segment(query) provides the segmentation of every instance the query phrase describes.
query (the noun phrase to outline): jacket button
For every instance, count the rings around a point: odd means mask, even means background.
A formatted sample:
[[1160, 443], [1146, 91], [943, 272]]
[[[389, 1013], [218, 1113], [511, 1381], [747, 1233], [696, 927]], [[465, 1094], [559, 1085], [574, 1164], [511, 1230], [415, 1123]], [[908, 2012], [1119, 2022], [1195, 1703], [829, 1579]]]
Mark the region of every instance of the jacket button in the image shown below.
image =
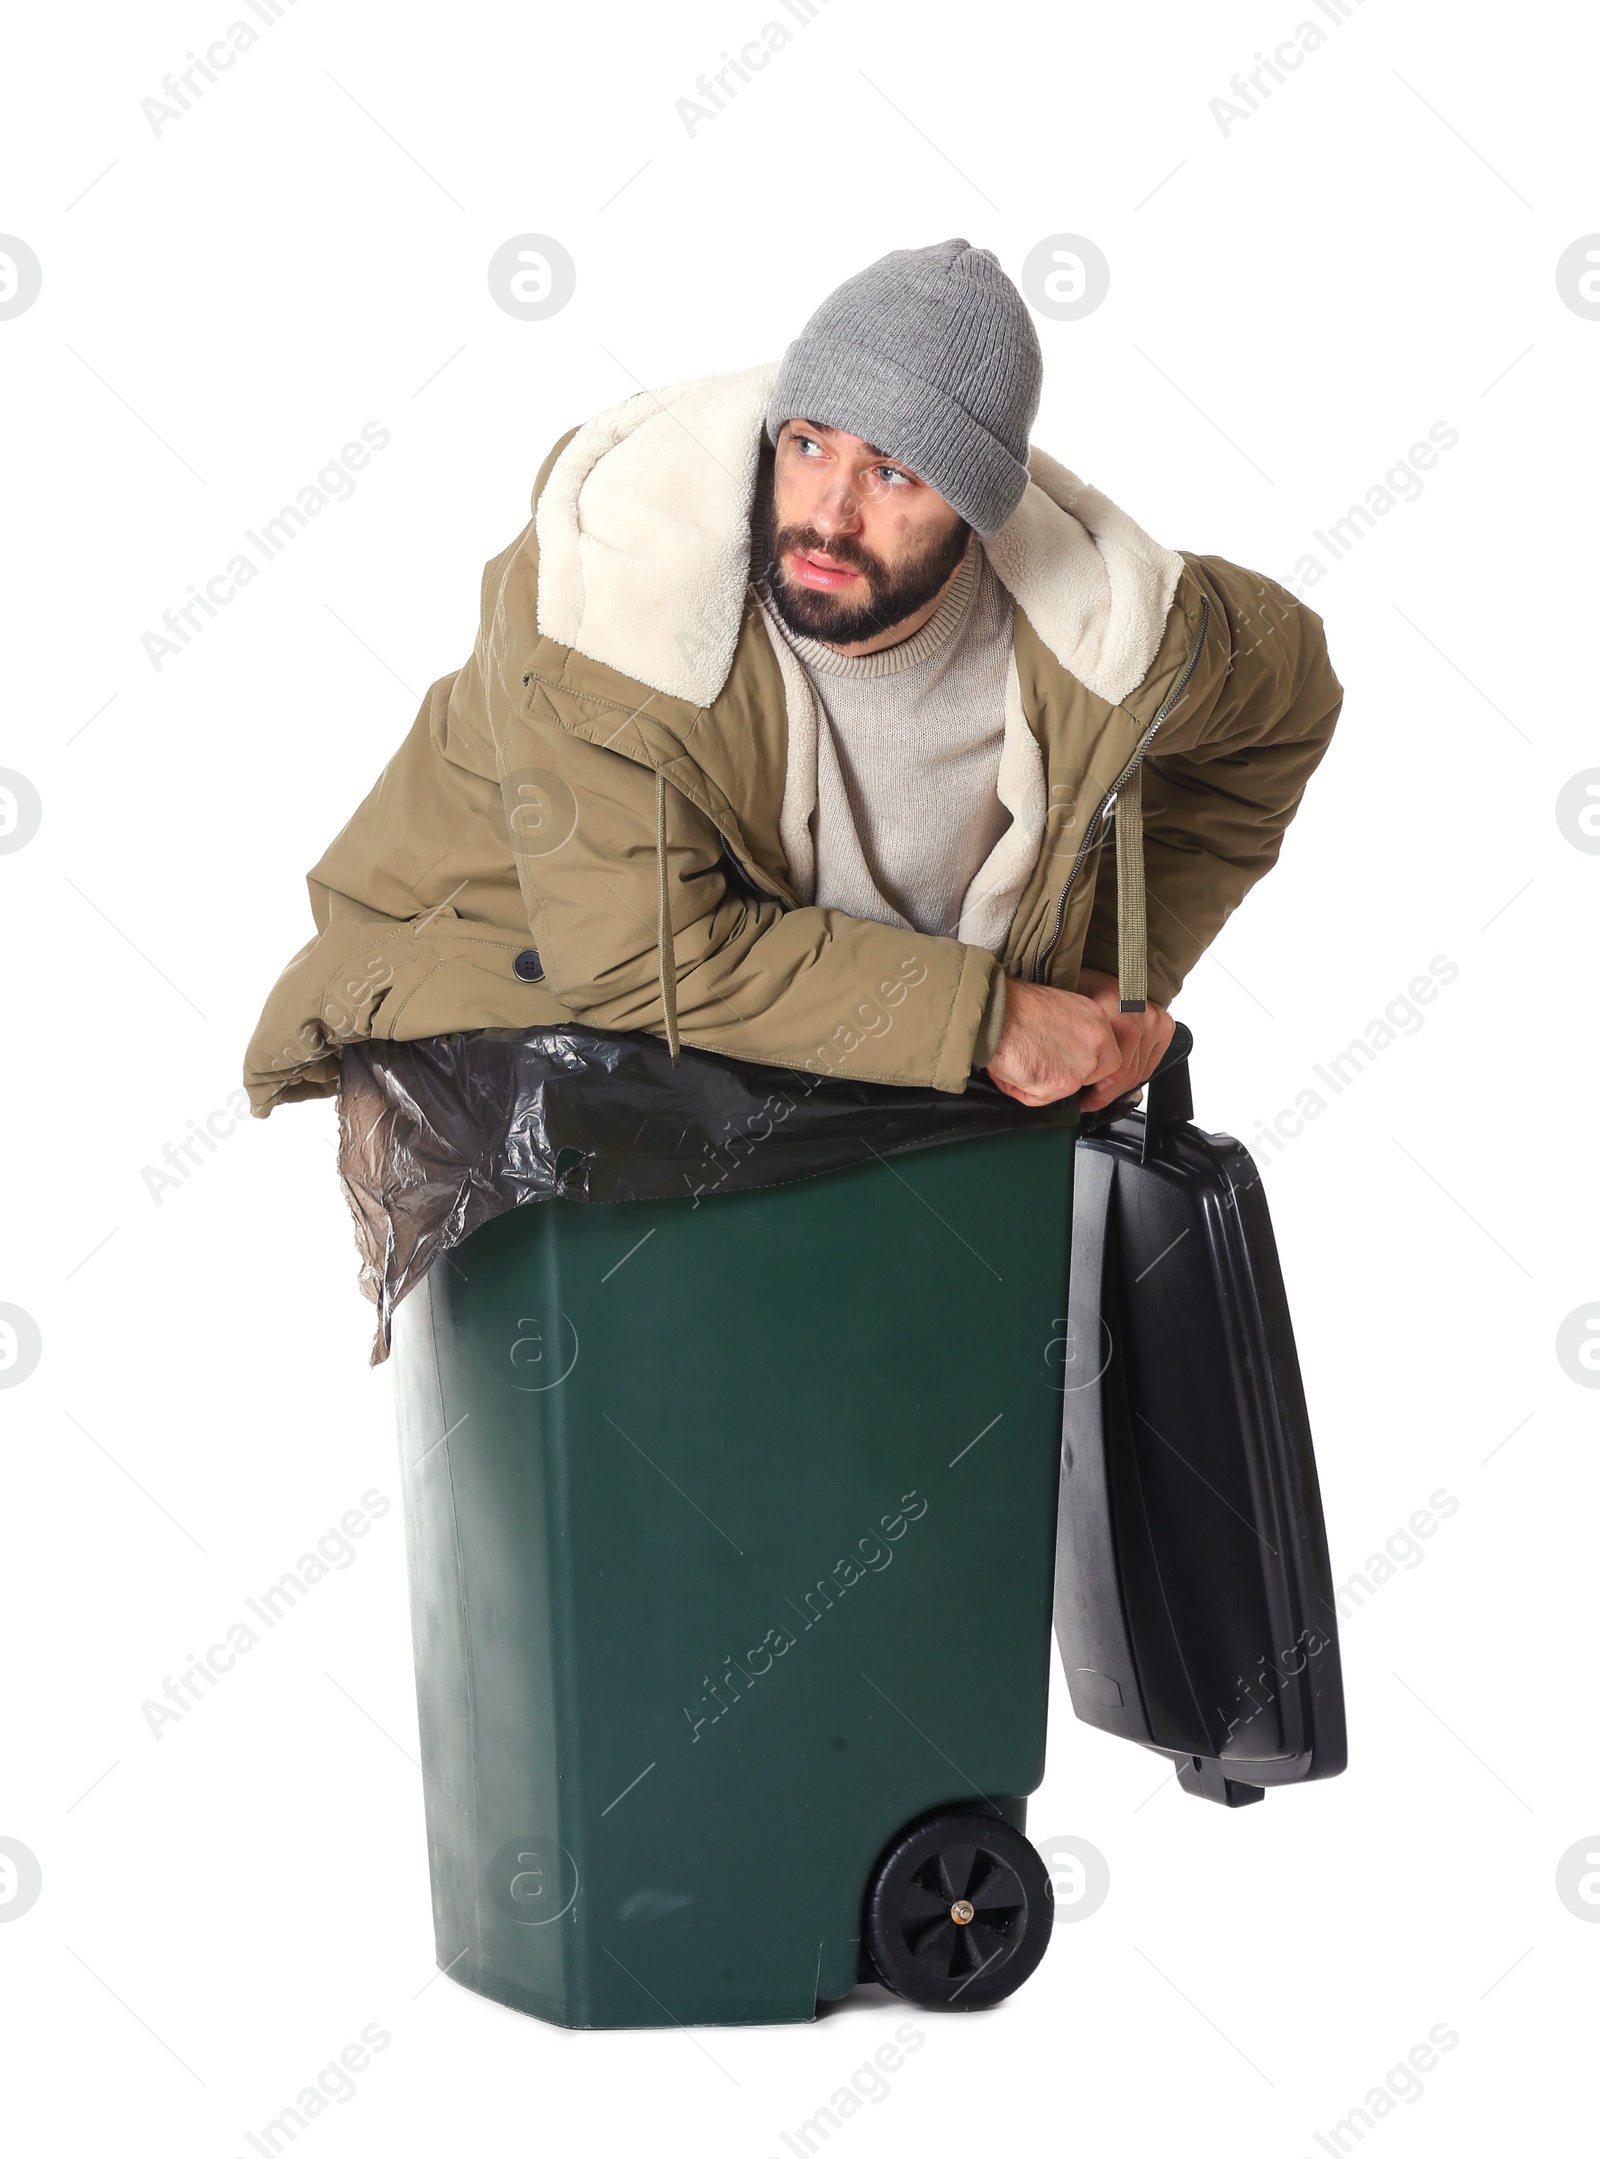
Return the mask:
[[529, 948], [516, 954], [513, 964], [514, 972], [518, 978], [526, 982], [537, 982], [543, 978], [544, 970], [537, 950]]

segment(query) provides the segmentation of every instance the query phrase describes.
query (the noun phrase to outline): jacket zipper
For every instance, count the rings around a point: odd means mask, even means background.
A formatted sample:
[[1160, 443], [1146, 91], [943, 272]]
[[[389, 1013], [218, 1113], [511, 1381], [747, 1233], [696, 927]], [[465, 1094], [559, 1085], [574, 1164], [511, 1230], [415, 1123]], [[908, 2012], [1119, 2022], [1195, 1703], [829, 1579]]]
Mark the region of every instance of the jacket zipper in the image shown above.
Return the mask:
[[1199, 662], [1209, 624], [1209, 600], [1202, 594], [1202, 619], [1196, 643], [1176, 684], [1163, 703], [1122, 771], [1103, 797], [1078, 852], [1058, 900], [1052, 936], [1034, 962], [1031, 980], [1041, 983], [1049, 959], [1062, 933], [1066, 904], [1087, 855], [1100, 840], [1108, 808], [1141, 763], [1157, 731], [1182, 697]]

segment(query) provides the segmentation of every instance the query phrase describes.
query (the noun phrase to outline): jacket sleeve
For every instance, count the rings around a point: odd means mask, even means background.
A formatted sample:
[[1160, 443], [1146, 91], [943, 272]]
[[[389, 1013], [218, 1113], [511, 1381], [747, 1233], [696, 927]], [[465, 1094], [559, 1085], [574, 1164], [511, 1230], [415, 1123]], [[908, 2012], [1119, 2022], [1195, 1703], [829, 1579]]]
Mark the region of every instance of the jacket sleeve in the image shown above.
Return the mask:
[[524, 836], [515, 840], [533, 937], [555, 996], [590, 1027], [666, 1031], [663, 986], [673, 998], [681, 1041], [728, 1056], [851, 1080], [938, 1088], [957, 1096], [966, 1085], [999, 963], [986, 950], [818, 907], [792, 907], [754, 890], [732, 860], [691, 760], [669, 756], [670, 743], [652, 742], [652, 763], [575, 734], [536, 702], [516, 724], [516, 762], [534, 810]]
[[572, 1014], [601, 1029], [666, 1031], [663, 983], [674, 999], [681, 1041], [746, 1060], [847, 1078], [963, 1091], [999, 964], [980, 948], [811, 906], [793, 906], [754, 890], [726, 848], [703, 778], [669, 735], [617, 729], [615, 713], [597, 715], [590, 740], [580, 711], [558, 716], [544, 687], [508, 729], [506, 788], [523, 793], [532, 811], [515, 840], [533, 937], [552, 988]]
[[363, 802], [307, 877], [315, 934], [290, 961], [270, 993], [246, 1053], [244, 1077], [255, 1115], [266, 1116], [277, 1103], [331, 1094], [337, 1088], [340, 1050], [347, 1041], [369, 1038], [408, 1039], [484, 1026], [524, 1027], [558, 1022], [565, 1014], [547, 991], [518, 977], [516, 958], [530, 943], [522, 897], [509, 849], [494, 824], [502, 802], [491, 769], [473, 742], [476, 671], [469, 667], [434, 684], [406, 737]]
[[[1289, 823], [1333, 733], [1344, 692], [1329, 663], [1321, 619], [1275, 583], [1216, 556], [1184, 557], [1212, 611], [1208, 644], [1219, 639], [1218, 652], [1203, 660], [1192, 699], [1180, 699], [1146, 754], [1143, 783], [1149, 996], [1166, 1005], [1247, 892], [1275, 863]], [[1102, 858], [1082, 964], [1112, 974], [1117, 972], [1115, 849], [1107, 845]]]

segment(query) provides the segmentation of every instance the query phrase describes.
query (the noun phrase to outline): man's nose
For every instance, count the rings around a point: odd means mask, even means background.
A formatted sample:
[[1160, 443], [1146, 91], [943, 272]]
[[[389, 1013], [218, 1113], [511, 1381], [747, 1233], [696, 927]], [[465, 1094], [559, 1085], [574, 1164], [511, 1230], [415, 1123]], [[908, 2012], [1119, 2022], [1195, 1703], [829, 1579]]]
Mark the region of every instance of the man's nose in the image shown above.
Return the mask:
[[861, 521], [860, 499], [852, 484], [843, 480], [832, 483], [813, 507], [812, 523], [824, 537], [850, 534], [859, 528]]

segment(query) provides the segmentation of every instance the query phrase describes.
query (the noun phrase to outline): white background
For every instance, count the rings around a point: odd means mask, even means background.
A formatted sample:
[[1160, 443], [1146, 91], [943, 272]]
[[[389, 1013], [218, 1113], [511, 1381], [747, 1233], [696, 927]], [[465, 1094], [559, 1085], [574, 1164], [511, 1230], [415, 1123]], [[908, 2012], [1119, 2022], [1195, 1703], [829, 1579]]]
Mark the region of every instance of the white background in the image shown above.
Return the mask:
[[[1309, 1], [1053, 12], [832, 1], [721, 114], [688, 133], [673, 104], [780, 6], [426, 10], [301, 0], [188, 113], [154, 133], [139, 103], [247, 9], [235, 0], [14, 19], [0, 223], [40, 257], [42, 296], [0, 329], [6, 491], [4, 764], [39, 790], [43, 827], [0, 863], [9, 1036], [1, 1293], [42, 1331], [38, 1370], [3, 1395], [6, 1707], [0, 1830], [38, 1855], [43, 1895], [0, 1934], [7, 2107], [19, 2149], [232, 2156], [370, 2022], [393, 2039], [296, 2152], [558, 2149], [771, 2155], [905, 2017], [874, 1992], [805, 2029], [569, 2036], [434, 1982], [399, 1509], [189, 1717], [154, 1740], [139, 1705], [370, 1488], [398, 1497], [387, 1375], [373, 1372], [325, 1102], [242, 1126], [157, 1205], [142, 1172], [236, 1089], [243, 1045], [274, 975], [311, 929], [301, 879], [399, 741], [426, 686], [468, 654], [482, 564], [520, 529], [536, 464], [559, 432], [638, 387], [773, 358], [831, 286], [887, 249], [963, 234], [1011, 270], [1048, 234], [1088, 234], [1111, 262], [1109, 299], [1081, 322], [1039, 321], [1048, 375], [1035, 437], [1162, 539], [1291, 578], [1312, 540], [1442, 420], [1460, 443], [1315, 586], [1347, 706], [1281, 862], [1186, 988], [1201, 1121], [1252, 1141], [1263, 1160], [1299, 1332], [1337, 1577], [1344, 1581], [1442, 1487], [1460, 1506], [1344, 1627], [1350, 1772], [1237, 1814], [1181, 1796], [1160, 1761], [1075, 1724], [1062, 1691], [1033, 1833], [1087, 1837], [1108, 1859], [1112, 1892], [1005, 2008], [971, 2019], [918, 2016], [926, 2043], [828, 2146], [918, 2155], [934, 2147], [1301, 2155], [1441, 2021], [1460, 2041], [1369, 2136], [1385, 2153], [1567, 2148], [1586, 2122], [1600, 1936], [1557, 1899], [1560, 1856], [1600, 1833], [1592, 1660], [1595, 1397], [1557, 1362], [1558, 1324], [1600, 1294], [1594, 1239], [1592, 919], [1600, 862], [1557, 827], [1558, 790], [1599, 760], [1591, 659], [1596, 323], [1562, 304], [1555, 262], [1600, 220], [1593, 156], [1594, 32], [1572, 15], [1367, 1], [1335, 30]], [[139, 640], [370, 420], [394, 439], [339, 503], [159, 672]], [[1438, 954], [1460, 968], [1424, 1019], [1278, 1152], [1256, 1134]], [[576, 298], [548, 322], [514, 321], [489, 298], [488, 257], [520, 232], [555, 234], [578, 264]], [[1226, 134], [1208, 105], [1307, 18], [1327, 41]]]

